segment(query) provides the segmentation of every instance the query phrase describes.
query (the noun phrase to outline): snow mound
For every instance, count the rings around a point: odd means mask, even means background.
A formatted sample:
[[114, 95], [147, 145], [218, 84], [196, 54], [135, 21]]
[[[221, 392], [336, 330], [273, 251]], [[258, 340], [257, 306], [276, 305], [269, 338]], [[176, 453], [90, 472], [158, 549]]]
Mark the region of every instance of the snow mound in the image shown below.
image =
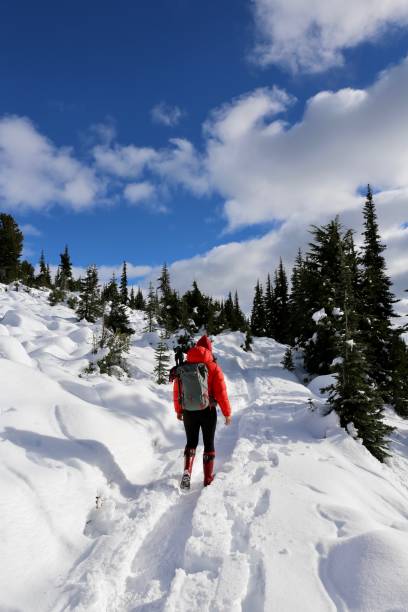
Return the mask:
[[2, 324], [11, 327], [18, 328], [18, 333], [20, 334], [34, 332], [44, 332], [48, 329], [45, 324], [33, 317], [21, 313], [16, 310], [8, 310], [2, 319]]
[[335, 376], [330, 374], [326, 375], [316, 376], [308, 385], [309, 390], [314, 394], [319, 397], [326, 396], [328, 392], [322, 392], [322, 389], [324, 389], [335, 383]]
[[4, 336], [0, 335], [0, 358], [7, 359], [14, 362], [29, 366], [33, 366], [33, 360], [30, 358], [25, 349], [20, 342], [16, 338], [9, 336]]
[[333, 587], [332, 595], [335, 601], [340, 599], [340, 608], [354, 612], [372, 612], [390, 610], [406, 610], [408, 603], [408, 534], [400, 531], [388, 529], [379, 529], [346, 539], [333, 546], [324, 565], [325, 580], [330, 591]]

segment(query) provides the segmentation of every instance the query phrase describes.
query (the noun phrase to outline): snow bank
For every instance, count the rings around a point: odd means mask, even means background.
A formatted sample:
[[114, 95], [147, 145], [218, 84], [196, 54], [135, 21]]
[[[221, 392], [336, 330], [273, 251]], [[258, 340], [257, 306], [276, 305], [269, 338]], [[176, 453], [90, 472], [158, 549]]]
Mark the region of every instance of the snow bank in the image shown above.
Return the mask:
[[227, 332], [215, 338], [214, 349], [225, 375], [234, 415], [232, 425], [226, 428], [220, 415], [216, 439], [216, 478], [212, 485], [203, 490], [200, 447], [196, 456], [191, 493], [180, 495], [178, 484], [183, 463], [184, 430], [172, 411], [170, 386], [157, 386], [152, 379], [157, 333], [145, 334], [142, 314], [134, 312], [129, 367], [133, 378], [122, 381], [99, 375], [78, 377], [89, 359], [95, 326], [76, 321], [73, 311], [63, 306], [49, 307], [46, 292], [0, 291], [0, 484], [0, 535], [2, 567], [0, 574], [0, 610], [48, 611], [125, 612], [144, 610], [175, 612], [253, 611], [312, 612], [328, 611], [383, 612], [408, 610], [408, 509], [408, 424], [388, 410], [387, 421], [398, 428], [392, 439], [393, 456], [386, 465], [378, 463], [361, 444], [340, 428], [334, 412], [325, 417], [309, 407], [325, 403], [319, 389], [332, 383], [333, 377], [317, 377], [306, 387], [280, 365], [285, 347], [267, 338], [255, 338], [252, 352], [242, 352], [243, 334]]

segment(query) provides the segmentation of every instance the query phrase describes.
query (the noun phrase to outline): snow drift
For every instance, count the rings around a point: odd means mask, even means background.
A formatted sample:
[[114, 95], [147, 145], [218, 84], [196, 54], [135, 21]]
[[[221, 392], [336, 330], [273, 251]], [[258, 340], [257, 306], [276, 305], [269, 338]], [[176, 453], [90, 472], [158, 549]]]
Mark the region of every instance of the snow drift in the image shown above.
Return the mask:
[[172, 410], [170, 386], [157, 386], [152, 378], [156, 334], [145, 334], [141, 313], [131, 314], [134, 328], [129, 364], [132, 377], [122, 381], [99, 375], [79, 377], [89, 360], [94, 326], [77, 320], [73, 311], [61, 305], [51, 308], [43, 291], [15, 291], [0, 284], [0, 478], [2, 494], [0, 498], [0, 609], [26, 612], [74, 610], [93, 611], [245, 611], [278, 610], [282, 612], [356, 611], [363, 612], [408, 611], [408, 424], [390, 413], [389, 422], [397, 427], [392, 443], [393, 457], [384, 465], [375, 460], [363, 446], [340, 428], [334, 414], [322, 417], [324, 398], [319, 391], [328, 381], [315, 379], [308, 388], [280, 365], [285, 347], [267, 339], [255, 339], [253, 353], [242, 351], [243, 334], [227, 332], [215, 338], [214, 351], [225, 373], [234, 414], [232, 426], [225, 427], [220, 417], [216, 438], [216, 480], [203, 490], [200, 461], [195, 462], [191, 493], [181, 496], [178, 486], [185, 435]]

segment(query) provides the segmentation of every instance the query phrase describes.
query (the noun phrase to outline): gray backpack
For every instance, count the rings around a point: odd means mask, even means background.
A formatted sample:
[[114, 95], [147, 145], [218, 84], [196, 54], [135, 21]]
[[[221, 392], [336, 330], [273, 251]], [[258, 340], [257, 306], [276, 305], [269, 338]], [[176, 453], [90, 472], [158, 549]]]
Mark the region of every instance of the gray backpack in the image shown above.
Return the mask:
[[179, 380], [179, 393], [180, 397], [179, 400], [184, 410], [193, 411], [201, 410], [207, 408], [210, 404], [208, 388], [208, 371], [205, 363], [183, 363], [177, 367], [177, 376]]

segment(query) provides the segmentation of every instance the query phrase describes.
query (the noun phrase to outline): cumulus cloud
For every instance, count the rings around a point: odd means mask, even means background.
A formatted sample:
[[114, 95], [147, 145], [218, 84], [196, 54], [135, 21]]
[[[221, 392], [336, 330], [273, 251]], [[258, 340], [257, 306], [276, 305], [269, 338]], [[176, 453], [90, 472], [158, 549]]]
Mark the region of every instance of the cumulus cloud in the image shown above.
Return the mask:
[[124, 196], [130, 203], [135, 204], [151, 199], [155, 193], [155, 186], [146, 181], [139, 183], [130, 183], [125, 187], [124, 192]]
[[27, 207], [42, 209], [53, 204], [64, 204], [76, 210], [82, 210], [93, 205], [97, 196], [103, 194], [104, 184], [96, 175], [93, 169], [79, 162], [68, 148], [58, 148], [40, 133], [29, 119], [15, 116], [7, 116], [0, 119], [0, 203], [10, 208]]
[[162, 101], [154, 106], [151, 110], [151, 117], [154, 123], [161, 124], [168, 127], [173, 127], [179, 124], [180, 120], [185, 116], [185, 112], [177, 106], [173, 106], [169, 105]]
[[295, 72], [304, 71], [314, 73], [323, 71], [333, 66], [342, 65], [344, 61], [343, 50], [355, 47], [361, 43], [374, 40], [388, 32], [391, 27], [405, 27], [408, 23], [408, 3], [404, 0], [353, 0], [352, 4], [343, 0], [252, 0], [257, 38], [254, 54], [256, 61], [262, 65], [276, 64]]
[[[152, 175], [157, 183], [166, 187], [173, 186], [181, 186], [198, 196], [206, 195], [210, 189], [209, 181], [203, 156], [199, 154], [191, 142], [180, 138], [171, 138], [168, 146], [161, 149], [155, 149], [130, 145], [124, 146], [118, 143], [98, 145], [93, 148], [93, 154], [97, 168], [101, 171], [109, 174], [123, 181], [142, 177], [148, 174]], [[140, 189], [130, 185], [124, 189], [126, 197]]]
[[408, 134], [408, 61], [382, 74], [376, 83], [365, 90], [342, 89], [336, 92], [323, 91], [308, 100], [302, 120], [289, 127], [280, 119], [272, 115], [293, 102], [281, 93], [277, 107], [275, 90], [258, 90], [240, 98], [214, 115], [207, 127], [208, 136], [206, 165], [212, 187], [226, 198], [225, 213], [231, 229], [276, 219], [287, 220], [294, 217], [301, 217], [306, 221], [317, 221], [323, 211], [333, 214], [358, 206], [360, 201], [359, 189], [370, 181], [380, 191], [408, 186], [408, 149], [406, 145]]
[[134, 145], [122, 146], [118, 144], [109, 144], [96, 145], [93, 149], [93, 154], [96, 166], [101, 171], [125, 179], [139, 177], [144, 171], [147, 166], [158, 156], [154, 149], [147, 147], [138, 147]]
[[24, 236], [32, 236], [36, 237], [41, 236], [41, 231], [37, 229], [37, 228], [30, 224], [24, 224], [20, 226], [20, 230], [21, 230]]

